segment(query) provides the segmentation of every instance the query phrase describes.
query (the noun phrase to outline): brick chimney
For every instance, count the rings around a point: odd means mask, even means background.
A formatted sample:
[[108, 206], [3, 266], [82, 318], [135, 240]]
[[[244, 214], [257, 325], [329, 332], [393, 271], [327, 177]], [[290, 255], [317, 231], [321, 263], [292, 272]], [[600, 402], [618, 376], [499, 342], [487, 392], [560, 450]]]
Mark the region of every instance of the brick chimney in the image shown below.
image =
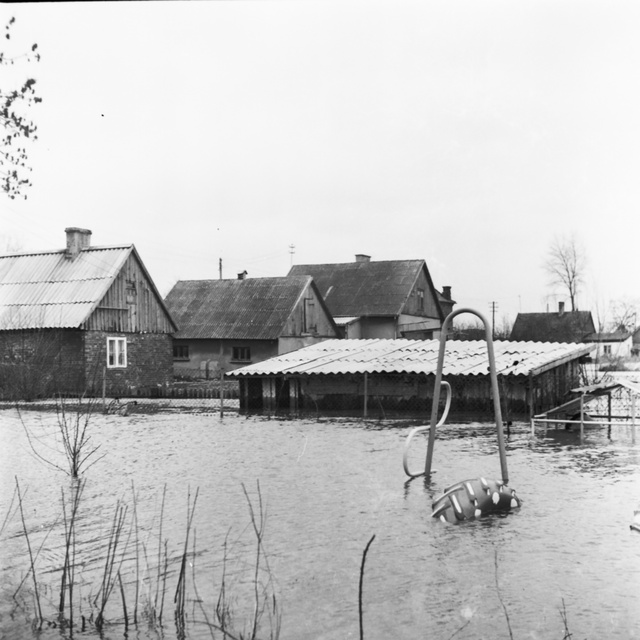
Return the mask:
[[451, 293], [451, 286], [443, 286], [442, 289], [442, 296], [447, 300], [452, 300]]
[[240, 280], [245, 280], [248, 273], [245, 269], [244, 271], [237, 274], [237, 279]]
[[565, 310], [565, 305], [564, 301], [559, 301], [558, 306], [558, 313], [559, 315], [563, 315]]
[[90, 239], [92, 232], [87, 229], [73, 227], [65, 228], [66, 238], [66, 250], [65, 254], [68, 259], [73, 260], [77, 257], [81, 250], [90, 247]]
[[370, 262], [371, 258], [371, 256], [364, 254], [356, 254], [355, 257], [355, 261], [358, 263], [365, 263]]

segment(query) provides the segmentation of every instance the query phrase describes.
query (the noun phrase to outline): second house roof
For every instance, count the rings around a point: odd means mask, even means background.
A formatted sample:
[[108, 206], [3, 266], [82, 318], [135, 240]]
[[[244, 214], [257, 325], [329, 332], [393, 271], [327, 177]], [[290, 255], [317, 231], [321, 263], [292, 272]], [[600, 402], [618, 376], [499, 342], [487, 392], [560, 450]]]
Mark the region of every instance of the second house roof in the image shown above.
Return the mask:
[[396, 316], [401, 313], [422, 269], [425, 271], [428, 282], [435, 299], [435, 291], [424, 259], [412, 260], [369, 261], [344, 263], [294, 265], [288, 275], [308, 275], [312, 276], [334, 317], [349, 316]]
[[175, 335], [175, 339], [251, 339], [274, 340], [282, 335], [287, 320], [308, 286], [315, 287], [309, 276], [294, 277], [283, 277], [215, 280], [194, 280], [177, 282], [167, 296], [165, 302], [180, 329]]

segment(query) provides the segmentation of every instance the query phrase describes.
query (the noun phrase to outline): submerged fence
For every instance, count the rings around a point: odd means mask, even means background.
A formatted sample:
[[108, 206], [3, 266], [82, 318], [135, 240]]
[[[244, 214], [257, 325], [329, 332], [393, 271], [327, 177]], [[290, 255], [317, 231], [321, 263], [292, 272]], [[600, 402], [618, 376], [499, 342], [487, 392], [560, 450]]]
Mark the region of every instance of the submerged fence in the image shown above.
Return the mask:
[[234, 381], [225, 381], [222, 385], [220, 381], [194, 382], [188, 383], [182, 381], [159, 387], [121, 388], [114, 393], [96, 394], [89, 394], [79, 388], [76, 392], [66, 392], [62, 394], [50, 394], [35, 398], [13, 397], [0, 398], [0, 407], [18, 406], [29, 409], [54, 409], [62, 402], [76, 398], [90, 401], [94, 406], [94, 410], [109, 414], [126, 415], [138, 413], [178, 412], [197, 413], [222, 413], [226, 411], [238, 411], [239, 407], [238, 383]]

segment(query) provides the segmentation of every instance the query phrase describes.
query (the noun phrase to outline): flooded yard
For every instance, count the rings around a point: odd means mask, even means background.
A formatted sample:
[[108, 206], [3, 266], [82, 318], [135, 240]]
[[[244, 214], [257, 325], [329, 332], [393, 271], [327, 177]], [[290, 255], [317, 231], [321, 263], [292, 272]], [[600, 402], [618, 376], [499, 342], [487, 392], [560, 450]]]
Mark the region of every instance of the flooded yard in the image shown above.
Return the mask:
[[[101, 456], [84, 474], [75, 543], [74, 603], [77, 623], [85, 616], [86, 630], [76, 629], [73, 637], [155, 639], [223, 637], [211, 628], [222, 582], [239, 631], [251, 622], [255, 601], [256, 538], [250, 514], [259, 517], [261, 499], [265, 518], [258, 585], [275, 594], [281, 617], [280, 638], [294, 640], [358, 638], [358, 589], [363, 550], [375, 533], [367, 556], [363, 584], [363, 626], [366, 639], [411, 638], [559, 638], [570, 631], [575, 639], [640, 638], [640, 535], [629, 528], [640, 499], [640, 446], [630, 428], [593, 429], [581, 445], [578, 435], [553, 430], [531, 437], [528, 424], [514, 424], [507, 441], [510, 484], [524, 501], [520, 511], [454, 527], [430, 518], [432, 500], [450, 483], [477, 476], [500, 477], [494, 425], [477, 423], [444, 426], [436, 439], [433, 483], [407, 479], [402, 468], [402, 454], [409, 423], [338, 420], [285, 420], [225, 415], [158, 414], [122, 416], [93, 415], [89, 425], [92, 444]], [[0, 411], [1, 522], [0, 636], [10, 638], [69, 638], [69, 630], [54, 629], [65, 553], [62, 495], [68, 512], [75, 485], [69, 477], [43, 460], [65, 466], [55, 412]], [[93, 625], [117, 505], [126, 507], [122, 537], [116, 553], [122, 586], [116, 581], [105, 612], [105, 626], [100, 634]], [[190, 507], [193, 511], [186, 575], [185, 628], [177, 626], [172, 612]], [[18, 478], [45, 625], [40, 632], [31, 629], [36, 605], [27, 544], [15, 490]], [[426, 451], [426, 438], [415, 439], [410, 466], [420, 468]], [[149, 606], [163, 598], [163, 623], [150, 624]], [[260, 638], [276, 627], [264, 612]], [[138, 625], [131, 624], [137, 593]], [[129, 628], [124, 627], [123, 601], [127, 609]]]

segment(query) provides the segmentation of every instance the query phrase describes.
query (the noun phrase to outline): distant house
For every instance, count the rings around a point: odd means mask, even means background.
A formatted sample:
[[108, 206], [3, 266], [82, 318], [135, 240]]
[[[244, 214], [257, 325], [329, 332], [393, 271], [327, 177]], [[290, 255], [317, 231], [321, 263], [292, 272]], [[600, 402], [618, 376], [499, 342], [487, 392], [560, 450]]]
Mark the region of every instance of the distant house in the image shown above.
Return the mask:
[[640, 327], [633, 332], [632, 337], [632, 347], [631, 354], [634, 358], [640, 356]]
[[174, 372], [189, 377], [213, 377], [219, 375], [220, 370], [228, 371], [247, 364], [261, 361], [338, 335], [338, 330], [313, 280], [308, 276], [261, 278], [245, 278], [245, 274], [239, 274], [239, 279], [178, 281], [165, 299], [166, 305], [180, 328], [174, 337]]
[[441, 295], [435, 288], [424, 260], [371, 261], [369, 256], [359, 254], [353, 263], [294, 265], [289, 272], [290, 276], [308, 275], [313, 278], [326, 302], [328, 308], [346, 338], [401, 338], [427, 339], [438, 336], [446, 313], [453, 305], [450, 287], [446, 287]]
[[593, 333], [586, 336], [585, 343], [597, 343], [597, 348], [595, 353], [597, 362], [609, 361], [616, 359], [625, 359], [630, 357], [632, 353], [633, 341], [633, 334], [626, 330], [620, 330], [613, 332], [605, 332]]
[[536, 313], [518, 313], [510, 335], [510, 341], [556, 342], [573, 343], [585, 342], [587, 336], [594, 334], [596, 331], [591, 312], [587, 311], [577, 311], [565, 312], [561, 303], [558, 312]]
[[0, 396], [38, 396], [61, 392], [100, 392], [103, 388], [109, 392], [168, 384], [172, 377], [172, 334], [176, 326], [134, 246], [90, 247], [91, 230], [70, 227], [66, 229], [66, 249], [16, 255], [0, 256]]

